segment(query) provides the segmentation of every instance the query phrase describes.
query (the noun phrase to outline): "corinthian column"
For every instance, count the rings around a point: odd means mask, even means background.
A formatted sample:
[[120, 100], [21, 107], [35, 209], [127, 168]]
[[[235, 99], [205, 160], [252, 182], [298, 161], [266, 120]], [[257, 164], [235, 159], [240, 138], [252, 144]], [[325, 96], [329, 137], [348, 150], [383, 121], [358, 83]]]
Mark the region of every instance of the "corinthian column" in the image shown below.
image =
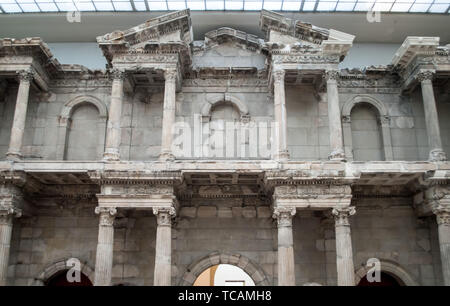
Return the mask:
[[163, 119], [162, 124], [162, 136], [161, 147], [160, 160], [169, 160], [174, 159], [172, 151], [172, 142], [173, 136], [172, 132], [173, 126], [175, 122], [175, 117], [176, 85], [177, 69], [168, 69], [164, 71], [165, 82], [164, 99]]
[[5, 286], [6, 284], [8, 268], [10, 251], [11, 236], [12, 232], [13, 222], [13, 217], [21, 217], [21, 211], [8, 205], [6, 206], [0, 206], [0, 286]]
[[275, 156], [275, 159], [282, 160], [289, 159], [289, 153], [287, 147], [287, 119], [285, 99], [285, 87], [284, 83], [285, 71], [283, 70], [276, 70], [273, 72], [274, 82], [274, 112], [276, 124], [277, 132], [278, 139], [275, 140], [277, 145]]
[[113, 258], [114, 230], [113, 223], [117, 212], [116, 208], [104, 207], [95, 207], [95, 213], [99, 215], [99, 227], [95, 269], [95, 277], [94, 286], [107, 286], [111, 285]]
[[21, 149], [22, 145], [25, 126], [26, 119], [27, 107], [29, 95], [30, 84], [33, 78], [33, 72], [30, 68], [30, 70], [24, 70], [19, 72], [19, 78], [20, 82], [17, 95], [14, 116], [13, 122], [11, 130], [10, 140], [8, 152], [6, 154], [6, 158], [10, 160], [19, 160], [21, 157]]
[[346, 207], [344, 208], [335, 208], [331, 211], [335, 219], [336, 258], [337, 270], [337, 280], [338, 286], [354, 286], [355, 284], [354, 274], [353, 255], [352, 248], [351, 233], [349, 221], [349, 217], [355, 214], [355, 207]]
[[445, 286], [450, 286], [450, 207], [438, 206], [434, 211], [436, 216], [436, 220], [438, 225], [438, 231], [440, 250], [442, 271], [444, 283]]
[[123, 84], [125, 76], [125, 72], [120, 70], [114, 69], [112, 72], [112, 76], [113, 80], [112, 85], [111, 100], [107, 125], [106, 141], [105, 145], [104, 160], [116, 161], [120, 159], [119, 151], [121, 140], [121, 118], [122, 114], [123, 92]]
[[296, 212], [295, 207], [278, 207], [274, 209], [273, 218], [277, 218], [278, 236], [278, 286], [295, 286], [295, 272], [294, 257], [293, 242], [292, 219]]
[[162, 208], [153, 208], [153, 213], [155, 214], [157, 221], [156, 244], [155, 253], [154, 282], [154, 286], [171, 286], [171, 230], [172, 218], [175, 214], [175, 209], [172, 207]]
[[324, 76], [326, 80], [327, 91], [328, 109], [329, 126], [330, 144], [331, 152], [329, 156], [329, 160], [345, 160], [345, 155], [343, 147], [343, 141], [341, 119], [341, 115], [339, 103], [339, 99], [337, 81], [339, 77], [339, 71], [329, 70], [331, 71], [326, 71]]
[[446, 161], [446, 155], [442, 148], [442, 143], [440, 133], [436, 104], [433, 89], [432, 80], [434, 75], [434, 71], [426, 70], [418, 73], [417, 77], [421, 84], [423, 100], [425, 119], [426, 126], [430, 152], [429, 155], [429, 160], [434, 161]]

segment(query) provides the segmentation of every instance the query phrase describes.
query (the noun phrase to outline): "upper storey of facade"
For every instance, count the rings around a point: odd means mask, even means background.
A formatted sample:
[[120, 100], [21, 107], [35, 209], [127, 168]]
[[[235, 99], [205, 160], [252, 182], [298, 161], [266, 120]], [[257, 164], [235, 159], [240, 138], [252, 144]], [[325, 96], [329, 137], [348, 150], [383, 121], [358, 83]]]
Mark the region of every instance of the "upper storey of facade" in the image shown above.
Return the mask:
[[393, 58], [391, 65], [339, 71], [338, 66], [352, 47], [354, 36], [334, 29], [324, 29], [268, 11], [261, 11], [260, 27], [266, 35], [263, 39], [232, 28], [222, 28], [206, 33], [203, 41], [194, 41], [189, 9], [158, 17], [127, 30], [111, 32], [96, 39], [108, 63], [105, 71], [91, 71], [79, 65], [60, 65], [41, 38], [9, 39], [0, 40], [0, 155], [24, 161], [45, 160], [99, 161], [103, 159], [129, 161], [223, 159], [230, 160], [359, 161], [442, 161], [450, 154], [449, 95], [450, 56], [448, 46], [439, 46], [439, 37], [408, 37]]

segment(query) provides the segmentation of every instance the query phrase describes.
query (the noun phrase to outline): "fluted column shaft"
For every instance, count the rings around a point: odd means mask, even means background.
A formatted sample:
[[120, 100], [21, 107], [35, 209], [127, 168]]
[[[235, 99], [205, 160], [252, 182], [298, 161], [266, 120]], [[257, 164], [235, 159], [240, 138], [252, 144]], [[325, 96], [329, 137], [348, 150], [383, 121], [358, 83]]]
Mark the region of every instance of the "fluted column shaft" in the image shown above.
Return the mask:
[[273, 72], [274, 84], [274, 114], [276, 123], [277, 133], [278, 139], [276, 139], [277, 149], [276, 147], [275, 159], [285, 160], [289, 158], [289, 154], [287, 144], [287, 118], [285, 96], [285, 86], [284, 82], [285, 76], [285, 70], [276, 70]]
[[438, 227], [438, 231], [440, 250], [442, 270], [443, 278], [445, 286], [450, 286], [450, 209], [441, 210], [435, 211]]
[[105, 146], [104, 159], [107, 160], [120, 160], [120, 153], [119, 155], [121, 140], [121, 118], [122, 114], [123, 94], [123, 84], [125, 76], [124, 71], [116, 70], [112, 70], [112, 76], [113, 80], [112, 82], [111, 101], [107, 125], [107, 129]]
[[164, 73], [165, 79], [164, 102], [163, 110], [162, 133], [161, 148], [160, 159], [165, 160], [173, 159], [174, 157], [172, 151], [173, 130], [173, 126], [175, 122], [176, 114], [176, 85], [177, 69], [167, 69]]
[[446, 155], [442, 148], [442, 143], [440, 133], [439, 123], [438, 116], [435, 99], [433, 88], [432, 81], [434, 74], [432, 71], [421, 71], [417, 77], [421, 84], [423, 100], [425, 119], [426, 126], [430, 152], [429, 155], [429, 160], [436, 161], [442, 161], [446, 160]]
[[278, 286], [295, 286], [295, 268], [294, 257], [293, 242], [292, 219], [296, 212], [295, 208], [288, 207], [284, 208], [274, 208], [274, 213], [273, 217], [277, 219], [278, 235]]
[[21, 157], [21, 149], [23, 141], [23, 138], [25, 127], [27, 108], [29, 98], [30, 84], [33, 79], [33, 70], [25, 70], [19, 72], [19, 80], [20, 80], [16, 102], [13, 122], [12, 125], [10, 139], [8, 152], [6, 154], [7, 159], [12, 160], [19, 160]]
[[175, 214], [175, 209], [171, 207], [169, 208], [154, 208], [153, 211], [156, 217], [157, 221], [157, 225], [155, 253], [154, 282], [154, 286], [171, 286], [171, 231], [172, 219]]
[[331, 211], [335, 219], [336, 260], [337, 268], [337, 282], [338, 286], [355, 286], [353, 257], [350, 225], [349, 221], [349, 217], [355, 213], [355, 207], [347, 207], [345, 208], [335, 208]]
[[8, 270], [10, 250], [11, 238], [12, 233], [13, 221], [14, 216], [18, 218], [21, 214], [20, 210], [15, 209], [11, 207], [0, 207], [0, 286], [5, 286], [6, 284]]
[[107, 286], [111, 285], [113, 258], [114, 232], [114, 228], [113, 224], [117, 210], [114, 208], [96, 207], [95, 211], [99, 216], [99, 227], [95, 269], [95, 277], [94, 286]]
[[330, 142], [331, 154], [330, 152], [329, 159], [332, 160], [344, 160], [345, 156], [343, 144], [343, 140], [341, 120], [341, 114], [340, 110], [338, 88], [337, 81], [339, 77], [339, 71], [326, 71], [325, 75], [327, 91], [329, 128]]

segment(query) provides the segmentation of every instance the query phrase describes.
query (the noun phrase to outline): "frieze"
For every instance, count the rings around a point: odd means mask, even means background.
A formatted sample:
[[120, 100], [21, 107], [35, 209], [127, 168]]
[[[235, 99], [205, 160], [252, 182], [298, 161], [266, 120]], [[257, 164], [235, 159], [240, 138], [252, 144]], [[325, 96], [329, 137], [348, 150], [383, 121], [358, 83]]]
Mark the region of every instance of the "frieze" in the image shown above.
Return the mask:
[[339, 63], [339, 56], [335, 55], [328, 55], [324, 56], [320, 55], [273, 55], [273, 63], [275, 64], [292, 63], [309, 63], [313, 64], [318, 63], [322, 64], [323, 63]]
[[337, 198], [351, 198], [352, 194], [350, 185], [327, 185], [323, 186], [311, 185], [288, 185], [286, 186], [279, 186], [275, 187], [273, 196], [277, 198], [300, 198], [304, 199], [311, 198], [324, 197]]

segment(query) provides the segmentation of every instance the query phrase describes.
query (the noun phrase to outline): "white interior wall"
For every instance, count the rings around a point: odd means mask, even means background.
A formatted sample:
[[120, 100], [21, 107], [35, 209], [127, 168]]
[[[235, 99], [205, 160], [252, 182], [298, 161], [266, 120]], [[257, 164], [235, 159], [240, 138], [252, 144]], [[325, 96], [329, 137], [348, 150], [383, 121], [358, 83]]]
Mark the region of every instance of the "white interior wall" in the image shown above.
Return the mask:
[[[97, 43], [92, 42], [75, 42], [73, 43], [50, 43], [48, 44], [55, 57], [63, 64], [80, 64], [85, 66], [90, 69], [105, 69], [106, 61]], [[384, 65], [389, 64], [396, 50], [399, 48], [400, 44], [361, 43], [355, 43], [347, 56], [340, 66], [342, 68], [360, 68], [365, 66], [378, 65]]]

